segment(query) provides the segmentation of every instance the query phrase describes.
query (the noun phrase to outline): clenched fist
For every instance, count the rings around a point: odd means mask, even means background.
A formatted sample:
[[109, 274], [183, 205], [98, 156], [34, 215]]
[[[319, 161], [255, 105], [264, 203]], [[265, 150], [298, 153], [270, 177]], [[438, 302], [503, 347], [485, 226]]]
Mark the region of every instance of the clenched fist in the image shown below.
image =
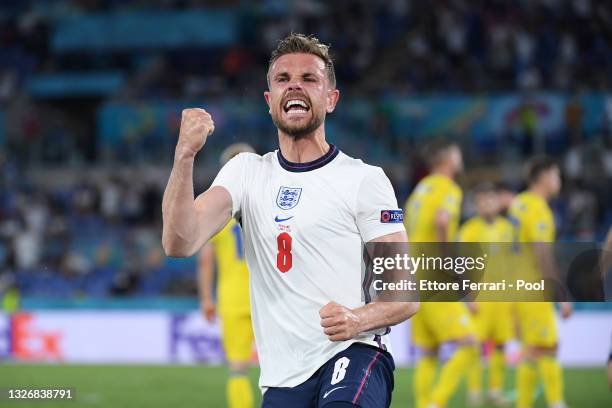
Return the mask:
[[214, 123], [210, 114], [203, 109], [197, 108], [190, 108], [182, 110], [182, 115], [181, 124], [177, 146], [186, 149], [194, 154], [196, 154], [203, 147], [208, 136], [214, 132]]
[[360, 333], [360, 322], [358, 316], [350, 309], [335, 302], [330, 302], [320, 309], [319, 313], [321, 320], [321, 325], [324, 329], [324, 332], [331, 341], [342, 341], [351, 339]]

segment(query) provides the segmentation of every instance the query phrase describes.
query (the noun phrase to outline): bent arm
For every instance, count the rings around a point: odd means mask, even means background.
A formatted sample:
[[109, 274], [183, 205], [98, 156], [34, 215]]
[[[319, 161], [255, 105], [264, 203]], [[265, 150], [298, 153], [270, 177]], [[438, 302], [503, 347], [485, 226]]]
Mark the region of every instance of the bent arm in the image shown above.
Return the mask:
[[359, 323], [358, 332], [360, 333], [392, 326], [396, 325], [408, 319], [418, 312], [419, 306], [419, 302], [373, 302], [352, 310], [357, 315]]
[[[373, 302], [354, 309], [354, 313], [358, 316], [360, 324], [359, 332], [361, 332], [388, 327], [401, 323], [416, 314], [419, 309], [419, 302], [416, 301], [408, 302], [388, 301], [386, 302]], [[369, 242], [386, 243], [407, 243], [408, 241], [406, 233], [402, 231], [382, 236]]]
[[[418, 310], [420, 302], [412, 301], [405, 302], [404, 301], [375, 301], [353, 309], [348, 308], [333, 301], [325, 305], [319, 312], [321, 319], [321, 325], [330, 341], [343, 341], [348, 340], [362, 333], [392, 326], [398, 324], [414, 315]], [[406, 246], [407, 251], [407, 239], [405, 231], [388, 234], [370, 241], [367, 243], [380, 242], [387, 242]], [[386, 245], [379, 248], [373, 248], [377, 253], [379, 249], [386, 250]], [[398, 248], [395, 244], [391, 246]]]
[[193, 255], [213, 236], [223, 227], [231, 217], [232, 201], [230, 194], [225, 188], [216, 186], [201, 194], [194, 200], [193, 179], [193, 165], [195, 156], [193, 152], [177, 149], [171, 174], [163, 196], [162, 209], [163, 222], [162, 243], [166, 255], [176, 257], [188, 257]]

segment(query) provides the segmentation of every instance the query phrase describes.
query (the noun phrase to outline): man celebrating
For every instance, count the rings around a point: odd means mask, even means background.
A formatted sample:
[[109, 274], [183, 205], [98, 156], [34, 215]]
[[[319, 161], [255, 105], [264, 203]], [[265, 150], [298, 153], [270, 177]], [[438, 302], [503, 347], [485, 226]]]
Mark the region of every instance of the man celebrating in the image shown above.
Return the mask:
[[[272, 119], [278, 130], [279, 150], [260, 156], [249, 153], [239, 154], [224, 166], [209, 189], [193, 200], [193, 159], [214, 129], [212, 118], [202, 109], [184, 109], [173, 169], [163, 199], [163, 247], [169, 256], [192, 256], [234, 216], [243, 228], [245, 254], [250, 276], [252, 318], [261, 367], [260, 386], [264, 392], [263, 407], [342, 407], [347, 406], [388, 407], [391, 400], [394, 364], [388, 349], [387, 333], [390, 327], [412, 316], [418, 308], [417, 303], [380, 302], [364, 303], [361, 284], [362, 243], [372, 242], [406, 242], [406, 236], [392, 186], [382, 170], [347, 156], [325, 140], [325, 115], [333, 111], [339, 99], [333, 64], [326, 47], [313, 37], [293, 34], [281, 41], [271, 57], [267, 76], [269, 88], [264, 94]], [[398, 216], [382, 217], [390, 212]]]

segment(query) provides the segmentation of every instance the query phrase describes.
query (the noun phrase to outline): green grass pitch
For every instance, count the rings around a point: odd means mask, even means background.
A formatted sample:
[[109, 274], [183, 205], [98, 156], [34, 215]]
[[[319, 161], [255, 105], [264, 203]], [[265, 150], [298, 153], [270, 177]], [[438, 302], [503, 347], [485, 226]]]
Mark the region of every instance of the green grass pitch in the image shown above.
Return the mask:
[[[188, 366], [151, 366], [29, 365], [3, 364], [0, 367], [0, 388], [14, 387], [31, 388], [69, 387], [75, 389], [74, 402], [0, 402], [1, 407], [34, 407], [38, 408], [57, 407], [75, 408], [80, 407], [111, 407], [115, 408], [140, 407], [154, 408], [213, 407], [225, 408], [224, 395], [224, 382], [228, 371], [222, 367]], [[612, 392], [608, 389], [605, 368], [595, 369], [565, 369], [566, 391], [569, 408], [612, 408]], [[411, 397], [411, 383], [412, 369], [397, 369], [396, 374], [396, 381], [392, 407], [413, 407], [413, 401]], [[464, 408], [465, 391], [462, 389], [449, 405], [449, 408]], [[258, 373], [254, 368], [250, 374], [255, 385]], [[536, 406], [540, 408], [546, 407], [541, 395]], [[511, 372], [508, 380], [512, 381], [515, 373]], [[257, 394], [258, 407], [261, 399]]]

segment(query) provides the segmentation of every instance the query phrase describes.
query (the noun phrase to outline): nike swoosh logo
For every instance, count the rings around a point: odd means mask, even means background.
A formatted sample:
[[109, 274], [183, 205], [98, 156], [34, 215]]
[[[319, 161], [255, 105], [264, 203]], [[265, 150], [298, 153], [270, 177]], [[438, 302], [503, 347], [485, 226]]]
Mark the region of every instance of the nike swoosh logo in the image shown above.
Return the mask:
[[295, 216], [293, 216], [286, 218], [280, 218], [277, 216], [275, 216], [275, 221], [278, 222], [282, 222], [290, 219], [294, 217]]
[[323, 399], [324, 399], [330, 394], [336, 390], [348, 387], [346, 386], [339, 386], [341, 387], [337, 387], [330, 390], [325, 393], [324, 392]]

